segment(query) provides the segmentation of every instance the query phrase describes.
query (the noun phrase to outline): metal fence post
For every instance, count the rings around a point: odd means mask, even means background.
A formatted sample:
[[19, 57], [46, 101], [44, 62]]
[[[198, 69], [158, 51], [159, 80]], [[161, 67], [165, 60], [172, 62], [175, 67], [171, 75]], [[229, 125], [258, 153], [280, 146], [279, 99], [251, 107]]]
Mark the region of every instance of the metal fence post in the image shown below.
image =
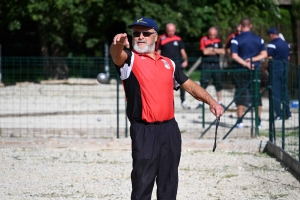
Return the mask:
[[119, 80], [118, 73], [116, 73], [117, 78], [116, 76], [117, 82], [117, 138], [119, 138], [119, 87], [120, 81]]
[[273, 102], [273, 69], [272, 65], [273, 63], [271, 59], [270, 59], [268, 63], [269, 75], [268, 80], [269, 84], [268, 88], [269, 86], [269, 141], [273, 143], [274, 137], [274, 131], [273, 133], [274, 127], [273, 128], [274, 119]]
[[[202, 103], [202, 127], [205, 128], [205, 114], [204, 107], [204, 103]], [[201, 78], [200, 83], [201, 81], [202, 80], [204, 79], [204, 71], [206, 70], [201, 70]]]
[[1, 61], [2, 56], [2, 52], [1, 43], [0, 45], [0, 84], [2, 81], [2, 59]]
[[[299, 163], [300, 161], [300, 107], [298, 103], [298, 151]], [[298, 102], [300, 99], [300, 82], [298, 79]], [[300, 74], [300, 64], [298, 67], [298, 78]]]
[[249, 94], [252, 96], [251, 101], [251, 111], [250, 109], [251, 113], [250, 111], [251, 115], [251, 128], [250, 137], [253, 137], [254, 135], [254, 133], [253, 128], [254, 130], [253, 121], [253, 109], [255, 109], [255, 104], [256, 104], [255, 100], [255, 96], [254, 93], [255, 95], [254, 87], [253, 85], [255, 84], [253, 80], [253, 72], [249, 72], [251, 73], [250, 77], [251, 75], [252, 85], [251, 83], [251, 88], [252, 94]]
[[127, 102], [125, 97], [125, 136], [127, 139], [128, 135], [128, 128], [127, 113]]
[[284, 62], [282, 81], [282, 86], [281, 90], [282, 90], [281, 96], [282, 112], [282, 148], [284, 151], [285, 147], [285, 120], [286, 112], [285, 114], [286, 106], [287, 106], [286, 103], [287, 103], [286, 101], [287, 79], [287, 66], [285, 66], [286, 63]]
[[258, 117], [259, 119], [258, 110], [259, 92], [259, 83], [258, 74], [258, 70], [259, 69], [255, 68], [254, 73], [254, 81], [255, 79], [254, 86], [254, 98], [255, 102], [254, 100], [255, 116], [255, 136], [258, 136], [259, 134], [259, 130], [258, 128], [259, 124]]

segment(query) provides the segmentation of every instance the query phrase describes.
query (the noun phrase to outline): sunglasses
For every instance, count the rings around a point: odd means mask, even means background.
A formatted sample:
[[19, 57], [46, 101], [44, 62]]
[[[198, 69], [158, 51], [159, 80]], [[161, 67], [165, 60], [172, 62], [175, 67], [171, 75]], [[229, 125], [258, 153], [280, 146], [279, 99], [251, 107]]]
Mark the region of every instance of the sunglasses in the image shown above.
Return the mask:
[[141, 33], [143, 33], [141, 34], [145, 37], [148, 37], [153, 34], [157, 32], [148, 32], [146, 31], [140, 32], [137, 31], [132, 33], [134, 37], [139, 37]]

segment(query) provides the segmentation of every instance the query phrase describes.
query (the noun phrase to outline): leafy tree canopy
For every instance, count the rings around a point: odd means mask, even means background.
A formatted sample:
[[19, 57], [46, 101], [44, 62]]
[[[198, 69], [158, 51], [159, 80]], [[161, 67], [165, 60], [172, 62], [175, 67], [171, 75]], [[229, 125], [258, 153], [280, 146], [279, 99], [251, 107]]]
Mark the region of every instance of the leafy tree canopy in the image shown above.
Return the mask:
[[242, 17], [251, 17], [254, 25], [266, 25], [282, 21], [282, 14], [276, 0], [246, 0], [242, 1], [238, 0], [176, 0], [153, 0], [149, 1], [131, 0], [2, 0], [0, 3], [0, 26], [1, 30], [17, 31], [21, 29], [28, 20], [36, 23], [38, 31], [42, 54], [46, 56], [87, 55], [103, 55], [102, 49], [105, 42], [110, 43], [115, 34], [121, 32], [130, 32], [127, 27], [136, 17], [143, 16], [154, 18], [157, 22], [159, 27], [159, 33], [164, 33], [165, 23], [172, 22], [176, 24], [178, 33], [187, 41], [197, 41], [204, 34], [210, 26], [214, 26], [218, 27], [222, 30], [234, 28], [238, 24]]

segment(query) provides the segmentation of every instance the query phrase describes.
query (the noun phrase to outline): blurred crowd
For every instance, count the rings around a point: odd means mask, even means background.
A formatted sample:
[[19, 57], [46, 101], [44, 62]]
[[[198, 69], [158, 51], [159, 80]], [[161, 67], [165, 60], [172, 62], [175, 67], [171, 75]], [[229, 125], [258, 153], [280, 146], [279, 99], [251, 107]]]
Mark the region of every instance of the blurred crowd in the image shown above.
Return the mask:
[[[205, 90], [210, 83], [215, 86], [217, 100], [219, 104], [226, 108], [222, 100], [222, 93], [224, 82], [224, 78], [221, 71], [224, 66], [220, 66], [220, 58], [224, 56], [227, 60], [227, 64], [231, 69], [236, 69], [236, 73], [233, 73], [233, 82], [235, 86], [235, 90], [234, 101], [237, 107], [237, 115], [238, 119], [236, 125], [237, 128], [243, 128], [243, 116], [246, 108], [253, 104], [252, 96], [253, 92], [249, 83], [253, 81], [253, 72], [256, 68], [260, 78], [266, 79], [270, 72], [271, 66], [268, 66], [269, 61], [272, 60], [272, 79], [273, 87], [275, 120], [287, 119], [291, 117], [291, 113], [288, 106], [281, 108], [282, 100], [289, 106], [288, 90], [287, 92], [286, 80], [288, 72], [289, 50], [289, 45], [285, 40], [283, 35], [274, 27], [269, 28], [266, 34], [269, 38], [269, 41], [265, 41], [259, 36], [255, 34], [251, 31], [252, 27], [252, 23], [250, 18], [243, 18], [235, 28], [234, 32], [230, 34], [225, 42], [220, 40], [218, 28], [214, 27], [210, 27], [205, 35], [200, 38], [199, 47], [201, 54], [201, 61], [200, 68], [201, 72], [205, 72], [199, 78], [200, 84]], [[167, 23], [164, 34], [160, 36], [156, 44], [156, 51], [162, 55], [171, 58], [175, 62], [177, 69], [182, 70], [188, 66], [188, 56], [185, 49], [184, 43], [181, 38], [176, 33], [176, 25], [172, 23]], [[191, 107], [185, 99], [185, 92], [181, 87], [180, 94], [181, 105], [183, 109], [191, 109]], [[262, 104], [261, 97], [255, 100], [258, 102], [259, 129], [261, 127], [261, 118]], [[200, 102], [194, 109], [201, 109], [204, 103]]]

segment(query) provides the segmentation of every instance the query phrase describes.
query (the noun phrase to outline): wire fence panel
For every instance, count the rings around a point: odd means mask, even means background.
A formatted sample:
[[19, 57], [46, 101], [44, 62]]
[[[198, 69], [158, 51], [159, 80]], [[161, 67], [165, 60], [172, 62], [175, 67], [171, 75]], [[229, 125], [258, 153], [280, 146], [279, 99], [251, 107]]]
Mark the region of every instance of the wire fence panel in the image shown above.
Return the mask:
[[[6, 87], [0, 87], [0, 137], [40, 137], [47, 138], [52, 137], [77, 138], [124, 137], [128, 135], [128, 121], [125, 114], [126, 106], [124, 91], [112, 62], [107, 64], [106, 58], [62, 58], [2, 57], [2, 81]], [[257, 136], [265, 136], [290, 153], [295, 158], [299, 159], [299, 106], [296, 106], [299, 101], [299, 90], [298, 67], [290, 64], [287, 81], [287, 89], [292, 104], [286, 105], [291, 107], [292, 117], [286, 120], [274, 120], [274, 134], [270, 134], [270, 121], [269, 90], [270, 86], [267, 73], [259, 71], [256, 78], [253, 72], [240, 72], [232, 67], [232, 61], [222, 57], [220, 62], [221, 70], [216, 70], [222, 77], [221, 87], [222, 91], [222, 103], [227, 110], [221, 118], [218, 133], [218, 139], [233, 138], [249, 138]], [[179, 125], [183, 138], [214, 138], [215, 132], [215, 118], [207, 106], [199, 106], [199, 102], [189, 94], [185, 95], [186, 101], [191, 108], [185, 110], [181, 104], [179, 91], [174, 91], [175, 117]], [[238, 78], [248, 74], [252, 77], [249, 85], [253, 92], [245, 104], [246, 113], [243, 117], [243, 128], [236, 127], [237, 117], [236, 97], [239, 92], [236, 88]], [[197, 66], [189, 77], [200, 84], [204, 84], [201, 80], [209, 74], [217, 72], [213, 70], [201, 70]], [[217, 100], [217, 94], [214, 82], [209, 77], [206, 90]], [[261, 122], [261, 127], [258, 127], [257, 98], [258, 92], [261, 96], [262, 101]], [[101, 72], [110, 75], [108, 83], [101, 84], [96, 81], [97, 74]], [[197, 58], [190, 58], [191, 63], [196, 63]], [[255, 86], [255, 79], [259, 79], [259, 87]], [[241, 92], [240, 96], [249, 95]]]
[[[0, 132], [2, 137], [59, 137], [80, 138], [103, 137], [114, 137], [116, 133], [116, 104], [117, 100], [116, 95], [116, 73], [112, 71], [110, 79], [110, 84], [100, 84], [96, 81], [96, 77], [99, 72], [104, 72], [104, 58], [55, 58], [51, 59], [33, 58], [7, 58], [3, 57], [3, 81], [6, 86], [0, 89]], [[120, 101], [124, 116], [121, 120], [125, 121], [125, 101]], [[120, 93], [120, 98], [124, 99], [123, 93]]]
[[[283, 75], [281, 79], [277, 79], [278, 71], [276, 68], [277, 62], [271, 62], [272, 69], [270, 72], [270, 76], [274, 76], [273, 80], [274, 81], [270, 80], [272, 88], [272, 100], [275, 108], [276, 101], [281, 104], [279, 105], [283, 112], [282, 119], [280, 120], [276, 119], [276, 116], [274, 118], [274, 122], [271, 126], [273, 130], [270, 130], [270, 140], [275, 144], [280, 147], [284, 150], [294, 158], [300, 161], [300, 149], [299, 120], [299, 87], [299, 67], [295, 65], [290, 63], [286, 63], [283, 72], [282, 70]], [[277, 93], [280, 86], [281, 94], [280, 97]], [[271, 114], [277, 115], [276, 112]], [[276, 84], [281, 84], [277, 87]], [[276, 110], [276, 108], [273, 109]]]

